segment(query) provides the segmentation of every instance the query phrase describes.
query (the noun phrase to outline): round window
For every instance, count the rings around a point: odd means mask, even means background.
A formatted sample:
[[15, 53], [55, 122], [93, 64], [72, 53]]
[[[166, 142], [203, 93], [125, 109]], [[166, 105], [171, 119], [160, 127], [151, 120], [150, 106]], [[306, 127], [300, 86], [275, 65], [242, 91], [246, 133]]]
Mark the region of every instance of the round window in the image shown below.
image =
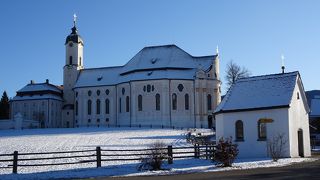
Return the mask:
[[89, 89], [88, 94], [88, 96], [91, 96], [92, 93]]
[[109, 95], [110, 91], [108, 89], [105, 91], [106, 95]]
[[100, 90], [96, 90], [98, 91], [96, 92], [99, 97], [100, 94]]

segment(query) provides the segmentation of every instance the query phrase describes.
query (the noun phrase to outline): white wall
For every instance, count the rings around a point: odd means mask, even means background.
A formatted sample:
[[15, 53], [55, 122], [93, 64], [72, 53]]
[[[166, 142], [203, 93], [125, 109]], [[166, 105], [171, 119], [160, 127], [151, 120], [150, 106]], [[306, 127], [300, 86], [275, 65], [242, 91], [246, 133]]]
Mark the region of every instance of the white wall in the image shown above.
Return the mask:
[[[288, 142], [289, 134], [288, 113], [288, 108], [284, 108], [280, 109], [266, 110], [254, 111], [238, 112], [218, 114], [216, 117], [216, 133], [217, 141], [221, 136], [226, 138], [231, 137], [235, 140], [235, 122], [242, 119], [244, 128], [244, 142], [236, 142], [239, 146], [239, 153], [238, 157], [243, 158], [251, 158], [266, 157], [268, 156], [267, 147], [267, 141], [258, 141], [258, 120], [261, 118], [269, 118], [275, 120], [271, 123], [267, 123], [267, 139], [271, 139], [280, 133], [284, 133], [285, 136]], [[287, 144], [285, 156], [290, 156], [289, 151], [289, 142]]]
[[[290, 132], [290, 152], [292, 157], [297, 157], [299, 156], [298, 147], [298, 130], [301, 129], [303, 130], [303, 136], [304, 152], [304, 156], [311, 156], [310, 143], [309, 125], [308, 112], [306, 108], [304, 103], [307, 103], [305, 97], [304, 90], [302, 89], [302, 85], [299, 78], [297, 81], [293, 94], [291, 101], [289, 113], [290, 123], [289, 122]], [[299, 94], [299, 98], [298, 100], [298, 95], [296, 94]]]

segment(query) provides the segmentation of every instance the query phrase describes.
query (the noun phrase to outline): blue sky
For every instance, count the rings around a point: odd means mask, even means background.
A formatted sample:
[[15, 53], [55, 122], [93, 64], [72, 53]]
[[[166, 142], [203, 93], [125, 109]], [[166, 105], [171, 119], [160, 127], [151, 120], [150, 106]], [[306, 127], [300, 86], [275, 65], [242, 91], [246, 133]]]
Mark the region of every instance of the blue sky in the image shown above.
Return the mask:
[[320, 65], [320, 33], [320, 1], [273, 0], [265, 1], [247, 1], [226, 0], [222, 1], [208, 0], [164, 0], [160, 1], [150, 0], [141, 0], [87, 1], [81, 0], [29, 1], [5, 0], [0, 2], [0, 60], [1, 64], [0, 77], [0, 93], [6, 90], [11, 98], [17, 91], [32, 80], [43, 82], [48, 79], [55, 84], [62, 84], [62, 69], [64, 64], [65, 52], [64, 42], [72, 27], [73, 13], [78, 15], [78, 30], [84, 41], [84, 64], [86, 68], [121, 65], [125, 64], [141, 49], [146, 46], [154, 45], [175, 44], [191, 54], [197, 56], [215, 54], [216, 45], [219, 45], [221, 60], [221, 75], [224, 76], [225, 66], [231, 60], [248, 69], [255, 75], [279, 73], [281, 64], [281, 53], [285, 56], [286, 71], [294, 71], [299, 70], [306, 90], [320, 89], [320, 84], [317, 78]]

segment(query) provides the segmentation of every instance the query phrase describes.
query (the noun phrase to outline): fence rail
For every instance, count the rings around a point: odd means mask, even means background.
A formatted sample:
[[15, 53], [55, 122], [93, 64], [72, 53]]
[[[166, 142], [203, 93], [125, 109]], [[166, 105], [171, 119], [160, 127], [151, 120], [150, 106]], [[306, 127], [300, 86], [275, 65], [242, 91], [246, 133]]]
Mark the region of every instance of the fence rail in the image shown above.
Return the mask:
[[[211, 159], [215, 149], [215, 145], [197, 145], [197, 144], [193, 146], [177, 147], [168, 146], [167, 148], [161, 148], [131, 149], [100, 149], [102, 148], [97, 146], [95, 150], [70, 151], [50, 152], [43, 152], [21, 153], [15, 151], [11, 154], [0, 154], [0, 169], [5, 169], [12, 168], [12, 173], [18, 173], [18, 167], [29, 167], [50, 166], [69, 165], [74, 164], [95, 163], [97, 168], [101, 167], [101, 162], [116, 161], [138, 161], [147, 156], [151, 156], [154, 151], [161, 150], [161, 154], [164, 151], [167, 158], [168, 164], [173, 164], [174, 159], [191, 158], [200, 158]], [[64, 160], [69, 158], [73, 162], [44, 162], [42, 163], [38, 161], [55, 160]], [[46, 157], [51, 154], [54, 157]], [[23, 162], [27, 164], [19, 164], [19, 162]]]

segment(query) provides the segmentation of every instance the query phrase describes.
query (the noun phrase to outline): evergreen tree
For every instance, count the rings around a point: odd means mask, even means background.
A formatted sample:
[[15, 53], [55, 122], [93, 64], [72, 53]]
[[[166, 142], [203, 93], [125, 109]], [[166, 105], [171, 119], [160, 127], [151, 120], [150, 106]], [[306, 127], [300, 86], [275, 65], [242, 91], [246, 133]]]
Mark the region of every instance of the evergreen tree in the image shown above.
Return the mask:
[[0, 101], [0, 119], [9, 119], [9, 99], [7, 95], [6, 91], [4, 91], [2, 97]]

